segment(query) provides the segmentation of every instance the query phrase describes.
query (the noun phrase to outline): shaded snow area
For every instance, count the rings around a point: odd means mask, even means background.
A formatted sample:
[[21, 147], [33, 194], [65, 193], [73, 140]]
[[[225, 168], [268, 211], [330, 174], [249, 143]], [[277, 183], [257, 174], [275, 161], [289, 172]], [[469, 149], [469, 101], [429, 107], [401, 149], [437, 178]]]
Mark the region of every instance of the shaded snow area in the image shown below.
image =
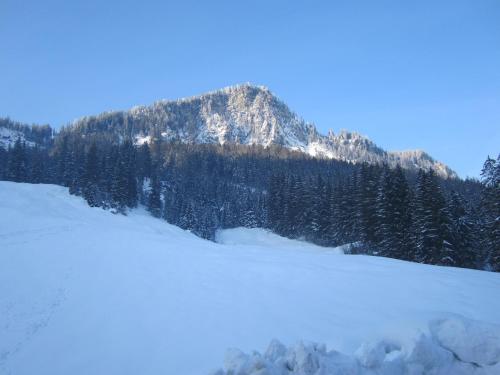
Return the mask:
[[[206, 241], [139, 210], [124, 216], [89, 207], [81, 198], [70, 196], [64, 187], [0, 182], [0, 374], [100, 375], [125, 374], [210, 374], [222, 367], [218, 374], [425, 374], [499, 374], [500, 275], [481, 271], [422, 265], [389, 259], [356, 255], [343, 255], [340, 250], [317, 247], [304, 242], [287, 240], [259, 229], [235, 229], [219, 232], [217, 243]], [[274, 341], [266, 352], [266, 347], [274, 337], [284, 344]]]

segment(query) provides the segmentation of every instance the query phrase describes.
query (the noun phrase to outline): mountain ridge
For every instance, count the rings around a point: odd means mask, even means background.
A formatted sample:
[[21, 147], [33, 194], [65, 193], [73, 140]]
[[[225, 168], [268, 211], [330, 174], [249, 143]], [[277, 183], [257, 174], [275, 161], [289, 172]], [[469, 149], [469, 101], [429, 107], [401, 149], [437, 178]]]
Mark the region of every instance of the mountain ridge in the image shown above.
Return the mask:
[[110, 122], [112, 116], [132, 132], [120, 135], [133, 137], [137, 143], [148, 142], [153, 138], [190, 143], [214, 143], [219, 144], [232, 143], [264, 146], [277, 145], [308, 154], [314, 157], [327, 158], [356, 163], [363, 162], [382, 164], [386, 163], [393, 167], [399, 164], [406, 169], [433, 169], [443, 178], [458, 177], [456, 173], [443, 163], [435, 160], [423, 150], [387, 151], [378, 146], [368, 138], [356, 132], [341, 130], [337, 135], [331, 130], [325, 135], [320, 133], [312, 122], [308, 122], [294, 112], [267, 87], [244, 83], [208, 92], [203, 94], [172, 100], [165, 99], [159, 100], [150, 105], [135, 106], [128, 110], [108, 112], [95, 116], [88, 116], [74, 121], [68, 128], [92, 132], [95, 122]]
[[96, 115], [83, 117], [73, 121], [63, 128], [60, 132], [76, 132], [85, 135], [105, 133], [112, 138], [119, 140], [130, 136], [138, 145], [153, 139], [191, 143], [258, 145], [265, 147], [276, 145], [307, 154], [314, 157], [340, 160], [353, 163], [387, 164], [392, 167], [398, 165], [409, 170], [432, 169], [443, 178], [458, 178], [457, 174], [446, 165], [434, 159], [423, 150], [387, 151], [377, 145], [367, 137], [357, 132], [341, 129], [337, 134], [330, 130], [326, 134], [321, 134], [313, 123], [306, 121], [292, 110], [267, 87], [245, 83], [227, 87], [202, 94], [173, 100], [163, 99], [148, 105], [135, 106], [127, 110], [109, 111]]

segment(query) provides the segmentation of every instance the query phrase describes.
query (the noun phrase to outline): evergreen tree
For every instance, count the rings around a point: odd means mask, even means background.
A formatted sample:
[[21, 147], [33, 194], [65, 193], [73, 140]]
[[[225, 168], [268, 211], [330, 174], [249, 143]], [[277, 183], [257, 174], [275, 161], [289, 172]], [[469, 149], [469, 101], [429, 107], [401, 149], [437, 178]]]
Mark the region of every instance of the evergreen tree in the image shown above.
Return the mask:
[[56, 148], [54, 154], [56, 158], [57, 162], [56, 170], [57, 176], [57, 182], [64, 186], [69, 186], [69, 181], [66, 168], [67, 161], [69, 152], [68, 147], [68, 137], [63, 135], [59, 138], [59, 142], [60, 143], [56, 144]]
[[7, 176], [9, 180], [16, 182], [25, 182], [27, 177], [27, 171], [26, 148], [25, 143], [21, 141], [18, 137], [13, 147], [9, 152], [9, 156], [7, 170]]
[[457, 265], [457, 257], [456, 250], [452, 244], [451, 231], [451, 225], [448, 214], [445, 199], [438, 184], [436, 177], [433, 171], [425, 172], [421, 171], [419, 175], [418, 181], [416, 201], [416, 237], [417, 241], [416, 246], [416, 261], [430, 264], [451, 265]]
[[469, 268], [476, 268], [477, 264], [476, 248], [478, 244], [477, 238], [475, 234], [477, 230], [477, 222], [471, 208], [467, 207], [464, 198], [458, 193], [453, 191], [449, 204], [449, 211], [451, 222], [451, 230], [453, 242], [457, 253], [457, 261], [456, 265]]
[[38, 145], [37, 145], [26, 151], [27, 155], [29, 170], [27, 178], [27, 181], [31, 183], [40, 183], [45, 182], [48, 177], [48, 172], [46, 169], [46, 165], [45, 154]]
[[125, 207], [134, 208], [137, 204], [137, 181], [135, 177], [136, 170], [135, 159], [135, 148], [130, 140], [127, 140], [120, 146], [112, 177], [111, 194], [115, 208], [120, 212], [125, 212]]
[[193, 207], [191, 202], [190, 202], [183, 204], [180, 211], [179, 226], [184, 229], [188, 229], [192, 230], [196, 225], [196, 220]]
[[8, 161], [7, 163], [9, 153], [2, 147], [0, 147], [0, 180], [4, 180], [8, 179], [7, 174], [7, 167]]
[[120, 212], [124, 213], [127, 205], [128, 199], [128, 167], [127, 158], [124, 153], [120, 152], [115, 164], [111, 180], [111, 197], [113, 201], [113, 207], [117, 209]]
[[249, 228], [255, 228], [257, 225], [257, 219], [256, 210], [253, 203], [251, 198], [247, 195], [242, 213], [242, 226]]
[[98, 180], [99, 182], [99, 164], [97, 152], [97, 147], [95, 143], [92, 143], [86, 155], [85, 165], [83, 177], [82, 181], [83, 191], [83, 196], [92, 207], [101, 205], [99, 193]]
[[304, 228], [307, 199], [305, 196], [304, 186], [302, 180], [297, 176], [292, 176], [288, 185], [287, 198], [287, 211], [285, 235], [294, 238], [300, 237]]
[[268, 215], [270, 228], [274, 231], [279, 234], [284, 234], [285, 220], [285, 210], [286, 212], [285, 203], [286, 205], [285, 196], [285, 179], [284, 175], [273, 175], [270, 180], [270, 184], [268, 197], [268, 201], [269, 213]]
[[161, 199], [161, 187], [159, 179], [157, 173], [153, 173], [151, 177], [151, 186], [148, 203], [148, 209], [151, 214], [156, 217], [161, 217], [161, 208], [162, 204]]
[[377, 214], [379, 222], [378, 233], [380, 255], [401, 259], [410, 259], [412, 251], [411, 234], [410, 191], [403, 171], [399, 166], [394, 170], [385, 166], [378, 194], [377, 209]]
[[357, 195], [357, 215], [359, 232], [360, 238], [367, 251], [372, 252], [379, 242], [377, 233], [377, 229], [379, 224], [377, 212], [377, 204], [378, 186], [380, 175], [379, 169], [376, 167], [370, 166], [363, 164], [359, 171]]
[[318, 175], [315, 188], [315, 192], [311, 195], [312, 199], [311, 207], [312, 213], [311, 217], [307, 219], [311, 221], [310, 230], [312, 239], [322, 244], [327, 245], [332, 242], [331, 222], [332, 216], [331, 212], [332, 210], [332, 205], [331, 198], [332, 192], [331, 185], [325, 183], [321, 175]]
[[481, 196], [481, 211], [482, 215], [481, 232], [482, 239], [481, 244], [484, 249], [486, 256], [485, 262], [487, 268], [500, 272], [500, 154], [496, 160], [492, 159], [488, 157], [483, 167], [481, 174], [481, 179], [483, 184], [483, 188]]

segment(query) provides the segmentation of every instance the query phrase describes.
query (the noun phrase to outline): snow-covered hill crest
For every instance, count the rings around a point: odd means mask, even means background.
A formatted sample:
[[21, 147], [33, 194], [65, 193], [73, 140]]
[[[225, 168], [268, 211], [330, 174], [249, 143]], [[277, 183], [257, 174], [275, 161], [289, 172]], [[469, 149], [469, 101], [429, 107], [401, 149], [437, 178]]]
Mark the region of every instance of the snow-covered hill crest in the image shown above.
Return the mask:
[[110, 112], [83, 118], [74, 122], [68, 129], [81, 131], [86, 134], [101, 131], [114, 133], [118, 136], [133, 136], [139, 144], [156, 137], [188, 143], [213, 143], [218, 144], [233, 143], [245, 145], [260, 145], [265, 147], [276, 145], [303, 152], [315, 157], [330, 158], [352, 162], [385, 163], [394, 166], [398, 164], [407, 169], [433, 169], [442, 177], [456, 177], [456, 173], [442, 163], [436, 161], [426, 154], [418, 151], [400, 152], [388, 152], [380, 148], [367, 138], [357, 133], [343, 130], [336, 134], [331, 130], [327, 135], [320, 134], [312, 123], [308, 123], [291, 110], [266, 87], [243, 84], [225, 88], [197, 96], [172, 101], [166, 100], [159, 101], [149, 106], [138, 106], [128, 111]]

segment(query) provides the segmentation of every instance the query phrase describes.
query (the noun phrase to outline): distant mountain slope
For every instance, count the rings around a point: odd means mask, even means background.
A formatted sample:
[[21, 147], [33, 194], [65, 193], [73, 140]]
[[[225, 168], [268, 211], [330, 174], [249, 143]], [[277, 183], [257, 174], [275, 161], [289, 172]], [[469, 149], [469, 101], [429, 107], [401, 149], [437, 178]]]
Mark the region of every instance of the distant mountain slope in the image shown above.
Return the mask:
[[0, 118], [0, 148], [6, 149], [9, 147], [13, 147], [18, 138], [28, 146], [32, 147], [36, 145], [43, 147], [49, 146], [52, 141], [53, 131], [49, 125], [28, 125], [13, 121], [8, 118]]
[[314, 125], [306, 122], [291, 110], [265, 87], [245, 84], [226, 88], [201, 95], [174, 101], [159, 101], [149, 106], [139, 106], [127, 111], [109, 112], [94, 116], [85, 117], [76, 121], [65, 130], [79, 131], [85, 134], [105, 132], [118, 138], [131, 136], [140, 144], [153, 138], [190, 143], [234, 143], [246, 145], [280, 145], [287, 148], [304, 152], [315, 157], [331, 158], [353, 162], [384, 163], [394, 166], [399, 163], [406, 169], [433, 169], [442, 177], [457, 177], [456, 173], [445, 165], [436, 161], [423, 151], [388, 152], [380, 148], [367, 138], [355, 132], [343, 131], [335, 135], [331, 130], [328, 135], [321, 135]]

